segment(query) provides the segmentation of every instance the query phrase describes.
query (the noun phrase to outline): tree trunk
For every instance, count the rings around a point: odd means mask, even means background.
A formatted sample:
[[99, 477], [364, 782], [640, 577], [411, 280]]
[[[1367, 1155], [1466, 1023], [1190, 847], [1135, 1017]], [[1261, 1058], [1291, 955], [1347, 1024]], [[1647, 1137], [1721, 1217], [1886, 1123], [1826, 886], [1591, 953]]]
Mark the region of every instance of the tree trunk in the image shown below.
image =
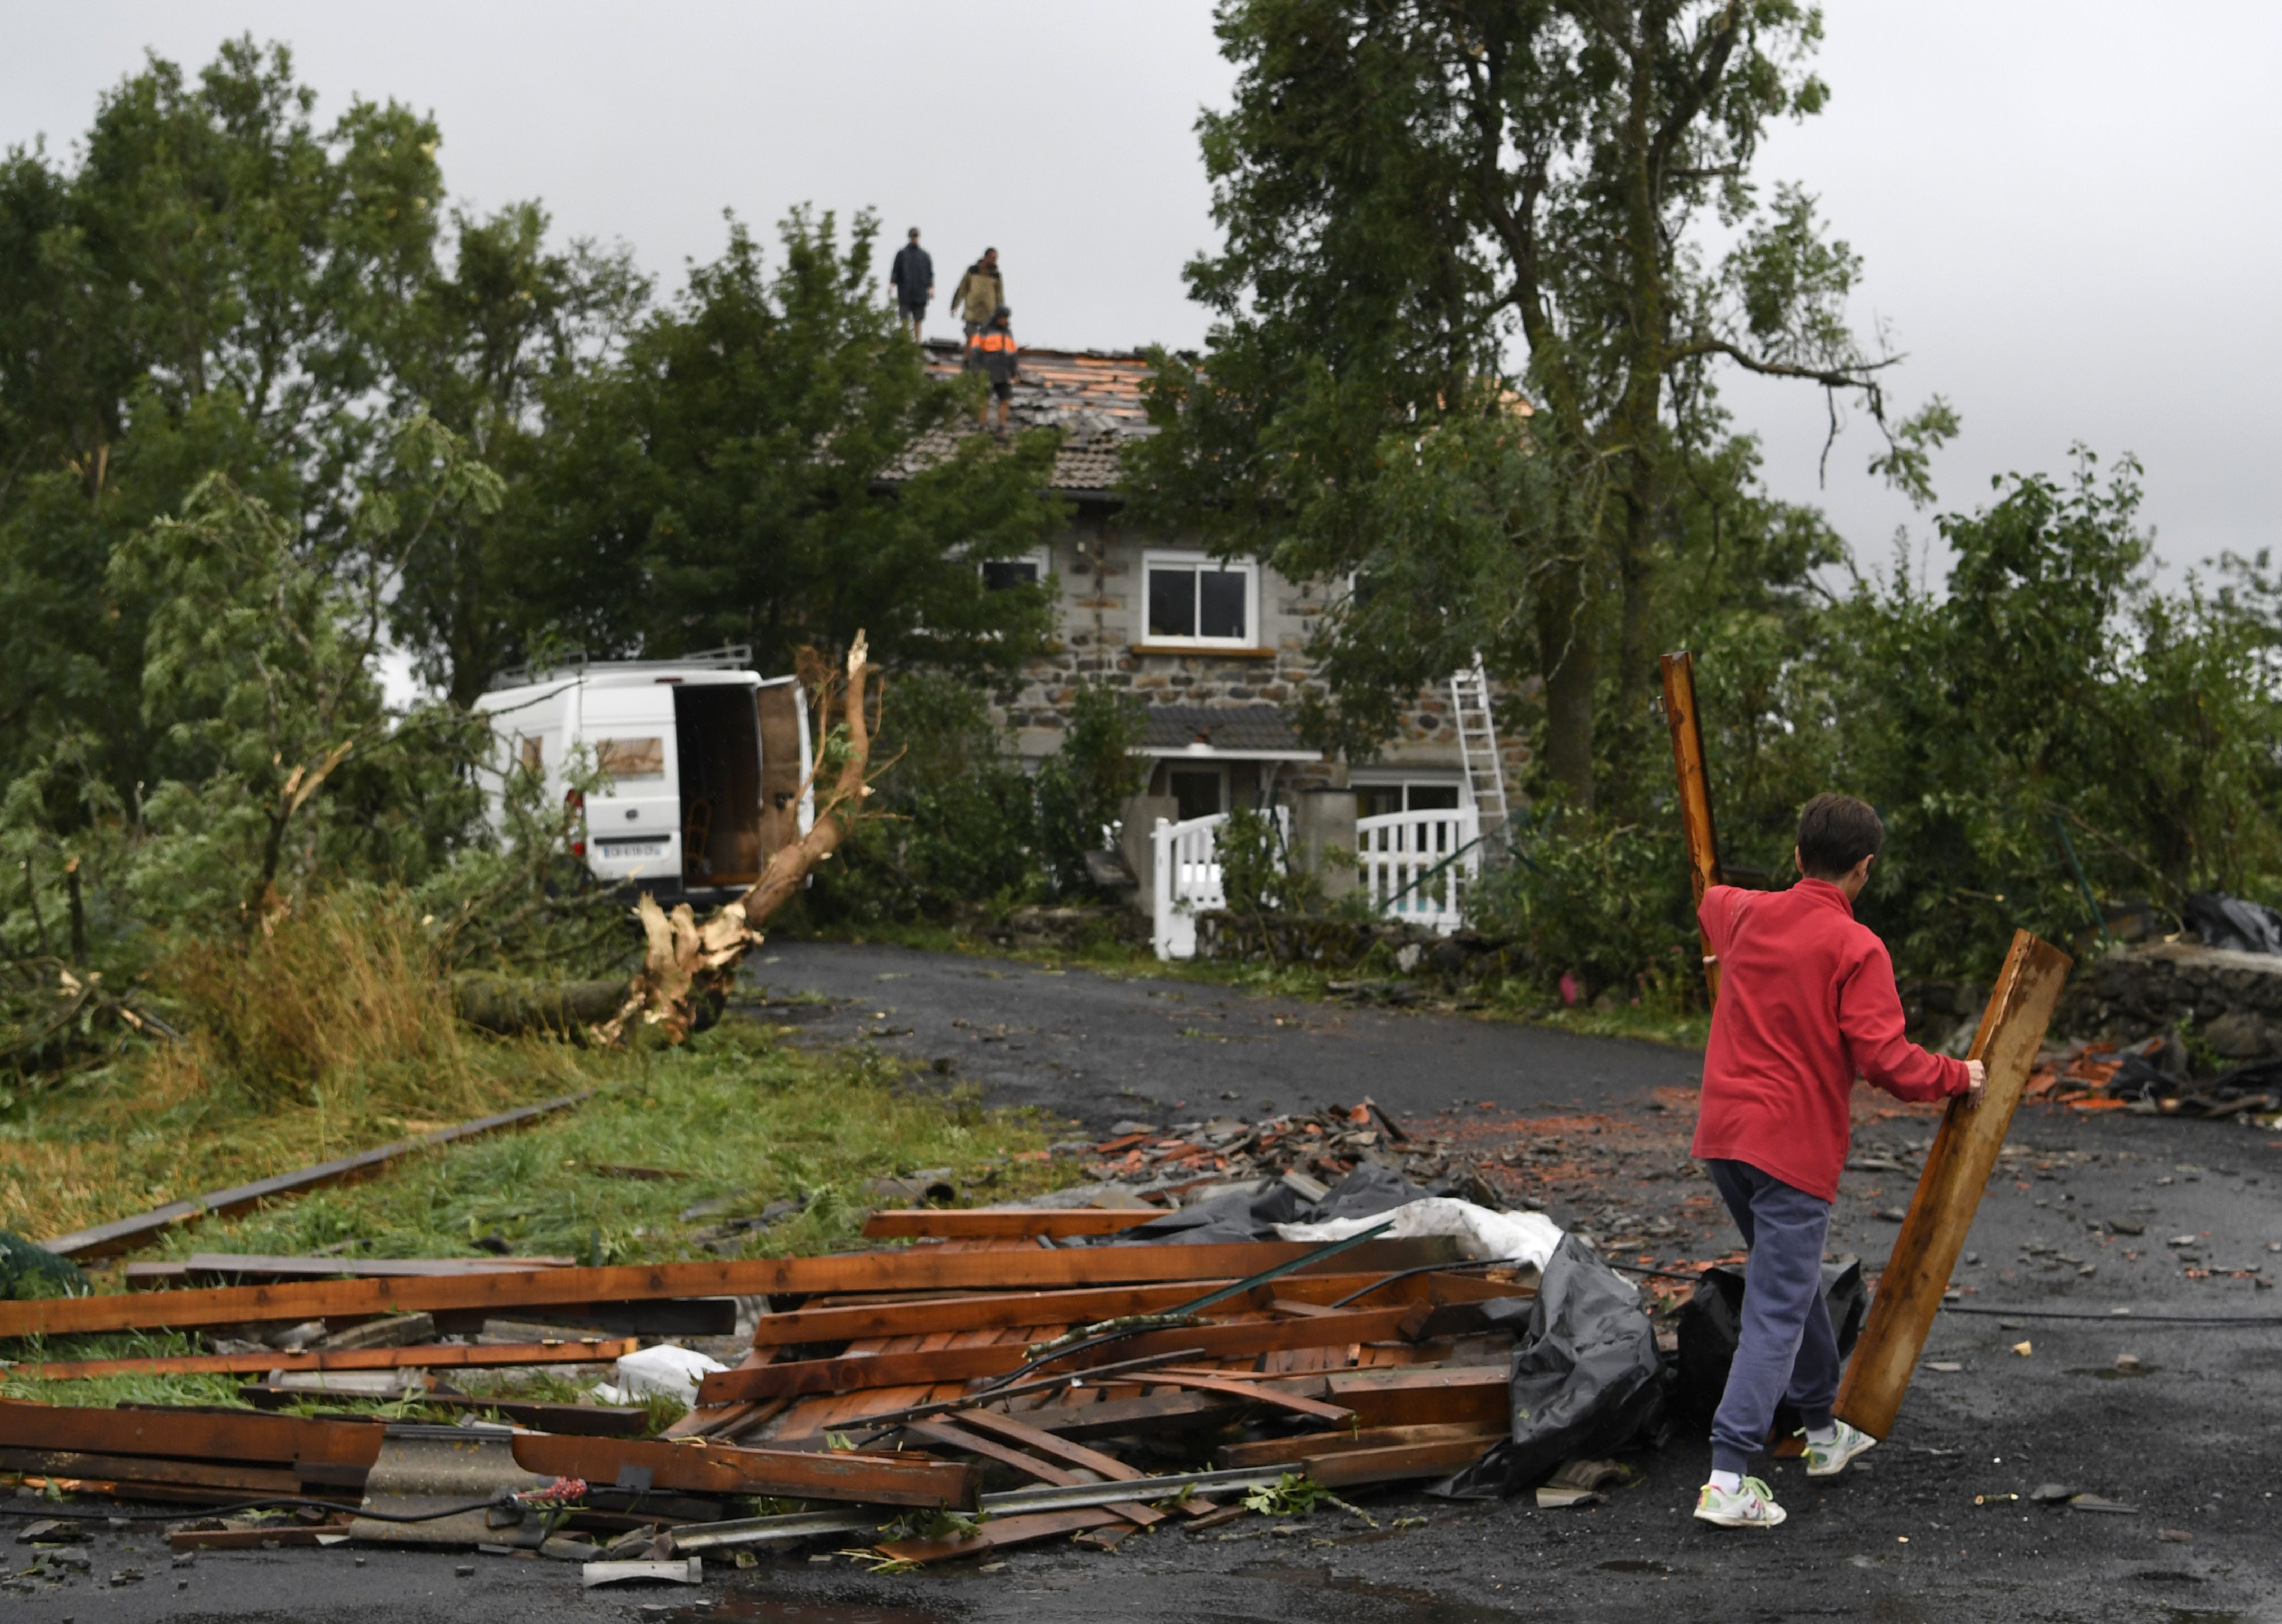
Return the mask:
[[1575, 562], [1564, 562], [1552, 571], [1540, 597], [1537, 619], [1546, 707], [1546, 762], [1548, 774], [1565, 793], [1570, 810], [1587, 814], [1594, 808], [1594, 693], [1595, 673], [1591, 629], [1586, 611], [1583, 569]]
[[869, 660], [864, 634], [859, 630], [847, 657], [842, 712], [847, 751], [807, 836], [778, 850], [754, 886], [700, 924], [686, 902], [667, 914], [646, 893], [637, 906], [648, 941], [643, 966], [634, 976], [615, 1016], [594, 1031], [598, 1040], [615, 1043], [635, 1017], [678, 1043], [697, 1026], [703, 1008], [717, 1004], [734, 985], [746, 951], [763, 939], [754, 928], [794, 896], [816, 864], [828, 859], [859, 819], [871, 790], [866, 783], [870, 731], [865, 708]]

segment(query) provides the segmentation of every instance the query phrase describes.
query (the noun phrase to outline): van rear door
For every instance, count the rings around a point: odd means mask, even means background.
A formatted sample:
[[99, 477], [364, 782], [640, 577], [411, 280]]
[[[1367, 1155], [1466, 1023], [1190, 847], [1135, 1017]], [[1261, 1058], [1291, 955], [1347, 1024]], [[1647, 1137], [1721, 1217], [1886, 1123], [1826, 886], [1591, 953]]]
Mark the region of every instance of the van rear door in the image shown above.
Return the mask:
[[579, 737], [609, 782], [586, 802], [590, 868], [600, 878], [617, 880], [656, 879], [667, 889], [677, 889], [682, 866], [674, 685], [658, 681], [609, 684], [589, 680], [581, 695]]

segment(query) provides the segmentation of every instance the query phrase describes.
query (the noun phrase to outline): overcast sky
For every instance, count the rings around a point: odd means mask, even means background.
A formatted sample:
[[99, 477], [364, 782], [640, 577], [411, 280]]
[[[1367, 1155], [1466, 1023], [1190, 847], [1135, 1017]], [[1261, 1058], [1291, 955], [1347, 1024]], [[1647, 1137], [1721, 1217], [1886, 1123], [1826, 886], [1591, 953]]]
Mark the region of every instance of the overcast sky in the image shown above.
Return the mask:
[[[220, 0], [7, 2], [0, 66], [0, 144], [45, 138], [66, 153], [88, 126], [97, 94], [138, 67], [145, 47], [194, 67], [235, 32], [290, 43], [329, 120], [354, 95], [404, 101], [439, 120], [450, 191], [477, 209], [537, 197], [564, 234], [625, 240], [671, 290], [686, 259], [718, 252], [725, 207], [765, 228], [794, 203], [880, 211], [890, 245], [920, 224], [945, 289], [985, 243], [1000, 248], [1017, 330], [1028, 344], [1106, 348], [1201, 339], [1201, 314], [1184, 300], [1179, 266], [1213, 238], [1192, 121], [1230, 86], [1204, 0], [961, 0], [961, 4], [449, 4], [398, 0], [384, 7]], [[2171, 567], [2270, 545], [2282, 504], [2282, 463], [2268, 452], [2265, 385], [2281, 348], [2271, 181], [2252, 183], [2282, 143], [2282, 4], [2198, 0], [2157, 8], [2111, 0], [1834, 0], [1819, 68], [1835, 93], [1825, 115], [1775, 135], [1761, 173], [1805, 182], [1868, 264], [1861, 320], [1883, 320], [1910, 360], [1896, 386], [1906, 403], [1938, 391], [1963, 413], [1964, 437], [1937, 465], [1944, 507], [1977, 505], [1996, 472], [2061, 468], [2073, 441], [2146, 462], [2149, 515]], [[1818, 489], [1823, 408], [1813, 392], [1740, 380], [1728, 393], [1743, 421], [1764, 433], [1775, 492], [1824, 505], [1867, 563], [1883, 561], [1897, 526], [1925, 523], [1861, 473], [1875, 446], [1862, 425], [1843, 438]]]

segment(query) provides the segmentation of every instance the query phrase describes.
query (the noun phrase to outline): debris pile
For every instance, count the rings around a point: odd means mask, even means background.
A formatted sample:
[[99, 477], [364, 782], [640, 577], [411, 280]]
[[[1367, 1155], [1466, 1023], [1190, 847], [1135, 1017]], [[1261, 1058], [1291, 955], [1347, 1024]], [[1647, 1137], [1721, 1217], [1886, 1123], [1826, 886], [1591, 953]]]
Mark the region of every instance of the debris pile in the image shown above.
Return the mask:
[[1077, 1157], [1092, 1183], [1059, 1195], [1058, 1200], [1106, 1204], [1140, 1201], [1168, 1208], [1191, 1206], [1239, 1192], [1259, 1195], [1280, 1182], [1307, 1201], [1316, 1201], [1362, 1165], [1386, 1168], [1423, 1187], [1494, 1208], [1505, 1203], [1478, 1167], [1441, 1139], [1412, 1135], [1368, 1097], [1352, 1107], [1335, 1104], [1250, 1122], [1226, 1116], [1164, 1126], [1139, 1121], [1118, 1122], [1106, 1141], [1066, 1141], [1052, 1148], [1056, 1156]]
[[2026, 1090], [2030, 1097], [2042, 1097], [2080, 1111], [2123, 1110], [2138, 1114], [2216, 1119], [2235, 1118], [2263, 1127], [2282, 1126], [2282, 1058], [2255, 1059], [2198, 1079], [2188, 1047], [2177, 1032], [2167, 1032], [2129, 1046], [2094, 1040], [2066, 1052], [2045, 1056]]
[[[307, 1279], [307, 1260], [202, 1256], [123, 1293], [0, 1303], [0, 1337], [20, 1348], [122, 1330], [203, 1332], [214, 1353], [19, 1364], [18, 1378], [239, 1372], [245, 1409], [0, 1402], [0, 1472], [49, 1499], [0, 1507], [53, 1520], [67, 1542], [73, 1518], [108, 1514], [53, 1496], [89, 1495], [182, 1506], [167, 1536], [174, 1549], [405, 1543], [580, 1561], [586, 1583], [702, 1577], [704, 1562], [822, 1540], [868, 1547], [881, 1563], [924, 1564], [1057, 1536], [1105, 1548], [1164, 1523], [1199, 1527], [1383, 1483], [1434, 1484], [1460, 1496], [1533, 1489], [1573, 1456], [1608, 1454], [1652, 1420], [1655, 1338], [1631, 1288], [1541, 1216], [1463, 1210], [1466, 1235], [1530, 1236], [1547, 1273], [1541, 1303], [1536, 1266], [1471, 1256], [1460, 1233], [1426, 1233], [1465, 1203], [1431, 1198], [1363, 1154], [1406, 1141], [1369, 1103], [1347, 1113], [1251, 1127], [1205, 1154], [1302, 1179], [1353, 1158], [1361, 1168], [1316, 1203], [1339, 1238], [1146, 1244], [1126, 1233], [1165, 1218], [1150, 1205], [878, 1210], [865, 1233], [910, 1245], [834, 1256], [591, 1268], [493, 1258]], [[607, 1401], [570, 1404], [461, 1393], [447, 1378], [478, 1370], [553, 1372]], [[609, 1324], [709, 1323], [744, 1303], [736, 1365]], [[1566, 1351], [1580, 1313], [1607, 1320], [1597, 1342], [1642, 1350], [1622, 1383]], [[1535, 1436], [1517, 1422], [1516, 1347], [1538, 1346], [1531, 1394], [1571, 1430]], [[1584, 1502], [1602, 1478], [1582, 1467], [1548, 1503]], [[695, 1401], [655, 1437], [675, 1395]]]

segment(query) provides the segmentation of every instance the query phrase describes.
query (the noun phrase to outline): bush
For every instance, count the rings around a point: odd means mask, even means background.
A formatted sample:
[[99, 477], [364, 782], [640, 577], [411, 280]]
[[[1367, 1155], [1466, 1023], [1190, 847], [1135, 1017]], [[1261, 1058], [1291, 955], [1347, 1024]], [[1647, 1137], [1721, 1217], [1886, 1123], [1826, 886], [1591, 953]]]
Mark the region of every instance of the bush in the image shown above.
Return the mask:
[[1678, 829], [1651, 830], [1630, 824], [1597, 831], [1580, 823], [1574, 830], [1557, 826], [1549, 816], [1517, 830], [1511, 860], [1486, 868], [1471, 895], [1469, 918], [1485, 934], [1508, 940], [1522, 948], [1522, 959], [1549, 988], [1565, 972], [1576, 975], [1588, 998], [1605, 989], [1683, 1006], [1702, 997], [1684, 849]]
[[1148, 763], [1132, 754], [1145, 733], [1140, 704], [1129, 695], [1099, 684], [1082, 684], [1076, 691], [1061, 749], [1041, 764], [1036, 786], [1039, 843], [1045, 867], [1058, 890], [1079, 894], [1092, 889], [1084, 862], [1086, 853], [1114, 848], [1119, 841], [1124, 804], [1145, 783]]

